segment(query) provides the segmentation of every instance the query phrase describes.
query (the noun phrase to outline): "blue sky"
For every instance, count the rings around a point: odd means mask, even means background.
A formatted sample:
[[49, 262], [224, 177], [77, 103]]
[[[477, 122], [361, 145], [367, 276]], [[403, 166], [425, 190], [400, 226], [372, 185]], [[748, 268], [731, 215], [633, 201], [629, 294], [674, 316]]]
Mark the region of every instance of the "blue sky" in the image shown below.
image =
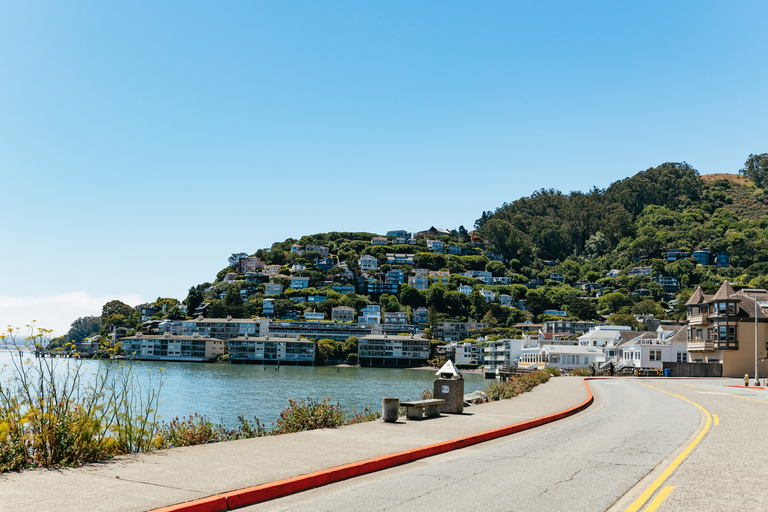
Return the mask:
[[101, 304], [116, 297], [134, 304], [166, 295], [183, 299], [189, 286], [212, 279], [232, 252], [252, 252], [279, 240], [317, 232], [470, 227], [482, 213], [546, 186], [568, 191], [601, 187], [666, 161], [687, 161], [702, 173], [737, 172], [750, 153], [766, 152], [768, 41], [762, 22], [768, 15], [766, 2], [319, 2], [0, 2], [0, 186], [2, 205], [0, 268], [0, 325], [21, 326], [33, 320], [62, 334], [75, 317], [99, 313]]

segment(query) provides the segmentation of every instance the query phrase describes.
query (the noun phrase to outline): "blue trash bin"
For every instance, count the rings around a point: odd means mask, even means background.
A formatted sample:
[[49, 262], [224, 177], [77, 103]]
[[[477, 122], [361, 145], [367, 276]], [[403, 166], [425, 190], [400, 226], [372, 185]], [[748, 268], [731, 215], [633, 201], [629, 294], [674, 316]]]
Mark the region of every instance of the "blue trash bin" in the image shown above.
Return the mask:
[[671, 368], [664, 368], [663, 372], [665, 377], [671, 377]]

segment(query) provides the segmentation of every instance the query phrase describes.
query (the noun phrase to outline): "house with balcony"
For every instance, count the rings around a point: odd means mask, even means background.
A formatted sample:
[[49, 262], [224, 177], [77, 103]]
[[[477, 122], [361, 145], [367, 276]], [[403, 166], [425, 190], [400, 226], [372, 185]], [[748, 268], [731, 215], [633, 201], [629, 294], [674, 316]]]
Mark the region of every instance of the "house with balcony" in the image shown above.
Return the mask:
[[241, 273], [254, 272], [259, 269], [265, 267], [265, 263], [258, 257], [254, 256], [249, 257], [241, 258], [237, 265], [237, 270]]
[[304, 313], [304, 317], [305, 321], [321, 321], [325, 320], [325, 318], [324, 313], [320, 312], [311, 312], [305, 311]]
[[295, 290], [305, 289], [309, 288], [309, 277], [291, 276], [291, 287]]
[[425, 269], [418, 269], [414, 271], [416, 275], [411, 277], [408, 280], [408, 284], [409, 286], [418, 290], [424, 290], [428, 289], [430, 282], [429, 275], [428, 277], [429, 271]]
[[438, 284], [446, 286], [448, 285], [450, 277], [450, 271], [429, 271], [429, 275], [430, 279], [433, 284]]
[[401, 265], [405, 264], [412, 265], [414, 264], [414, 254], [406, 253], [386, 253], [387, 263], [391, 265], [394, 264]]
[[437, 353], [450, 360], [455, 364], [480, 365], [484, 364], [484, 347], [480, 344], [468, 342], [461, 343], [459, 342], [451, 342], [451, 343], [437, 347]]
[[486, 302], [493, 302], [495, 299], [495, 293], [492, 291], [482, 288], [479, 293], [483, 296]]
[[363, 324], [379, 324], [381, 321], [381, 306], [379, 305], [371, 304], [364, 307], [360, 310], [361, 314], [358, 318], [358, 323]]
[[333, 308], [332, 309], [332, 320], [339, 322], [353, 322], [355, 317], [355, 309], [347, 306], [338, 306]]
[[262, 273], [265, 275], [270, 276], [275, 276], [279, 275], [282, 269], [282, 265], [267, 265], [262, 269]]
[[642, 266], [640, 267], [635, 267], [630, 270], [627, 275], [630, 277], [639, 276], [651, 276], [653, 268], [649, 266]]
[[691, 253], [683, 249], [668, 249], [665, 254], [665, 260], [669, 262], [673, 262], [689, 258]]
[[431, 240], [431, 239], [426, 241], [427, 245], [427, 249], [431, 252], [440, 253], [444, 253], [444, 242], [437, 240]]
[[496, 374], [498, 369], [503, 366], [511, 366], [517, 364], [524, 348], [526, 348], [526, 340], [522, 339], [502, 339], [494, 341], [486, 341], [484, 349], [484, 373], [489, 374]]
[[133, 336], [121, 338], [120, 343], [122, 355], [132, 359], [145, 360], [189, 362], [206, 362], [213, 361], [225, 353], [226, 344], [225, 340], [195, 334], [187, 335], [172, 335], [168, 333], [157, 335], [146, 335], [140, 332]]
[[487, 285], [493, 285], [493, 277], [491, 272], [485, 271], [469, 270], [462, 273], [461, 275], [467, 277], [480, 280], [482, 282]]
[[387, 325], [392, 324], [403, 325], [407, 325], [407, 312], [384, 312], [384, 324]]
[[302, 249], [301, 245], [295, 244], [291, 246], [290, 252], [298, 255], [302, 255], [305, 251]]
[[404, 230], [392, 230], [387, 232], [387, 237], [399, 238], [406, 239], [410, 238], [410, 233]]
[[405, 275], [403, 271], [398, 269], [394, 269], [389, 271], [385, 275], [385, 282], [389, 284], [403, 284], [405, 281]]
[[466, 295], [471, 295], [473, 291], [473, 287], [469, 285], [462, 284], [458, 286], [457, 291]]
[[300, 272], [306, 270], [306, 265], [299, 263], [294, 263], [290, 268], [290, 272], [293, 273]]
[[414, 324], [422, 326], [427, 324], [428, 320], [428, 309], [425, 307], [420, 307], [413, 310], [413, 320]]
[[741, 377], [746, 374], [752, 375], [755, 370], [755, 342], [757, 338], [757, 359], [767, 358], [768, 322], [768, 291], [761, 289], [744, 289], [737, 292], [726, 281], [714, 295], [706, 295], [699, 286], [686, 303], [687, 313], [687, 341], [688, 351], [691, 362], [716, 362], [722, 364], [723, 376], [732, 377]]
[[327, 258], [329, 255], [329, 248], [325, 246], [316, 245], [312, 244], [308, 244], [304, 247], [306, 251], [311, 251], [318, 252], [322, 258]]
[[371, 245], [375, 246], [378, 245], [387, 245], [388, 243], [388, 238], [386, 237], [373, 237], [371, 240]]
[[374, 270], [378, 270], [378, 260], [376, 257], [369, 255], [363, 255], [359, 258], [358, 263], [362, 271]]
[[504, 306], [513, 307], [513, 301], [512, 296], [503, 293], [499, 295], [499, 300], [500, 304]]

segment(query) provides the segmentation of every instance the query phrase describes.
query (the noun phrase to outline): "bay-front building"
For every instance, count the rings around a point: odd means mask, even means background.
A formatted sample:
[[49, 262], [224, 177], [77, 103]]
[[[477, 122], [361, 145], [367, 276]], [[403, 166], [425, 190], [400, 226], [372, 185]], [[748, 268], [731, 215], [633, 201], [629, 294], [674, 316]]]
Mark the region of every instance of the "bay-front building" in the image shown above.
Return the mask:
[[138, 333], [133, 336], [121, 338], [121, 355], [140, 360], [155, 360], [189, 362], [207, 362], [214, 361], [221, 355], [225, 354], [226, 344], [224, 340], [202, 336], [197, 334], [189, 335], [153, 334], [149, 335]]
[[417, 335], [398, 335], [374, 334], [358, 339], [358, 354], [360, 365], [364, 367], [393, 367], [397, 368], [421, 366], [429, 359], [430, 345], [430, 340]]
[[231, 363], [247, 363], [256, 364], [263, 363], [280, 364], [313, 365], [315, 358], [315, 343], [305, 338], [293, 337], [255, 337], [246, 335], [227, 340], [228, 358]]
[[[754, 377], [756, 355], [759, 362], [766, 357], [768, 337], [768, 291], [761, 289], [743, 289], [737, 292], [726, 281], [714, 295], [706, 295], [699, 286], [686, 303], [688, 326], [688, 349], [692, 362], [713, 362], [722, 364], [722, 375], [728, 377], [743, 377], [746, 373]], [[758, 363], [758, 370], [760, 377], [764, 377], [763, 370]], [[755, 351], [755, 331], [757, 327], [757, 355]]]

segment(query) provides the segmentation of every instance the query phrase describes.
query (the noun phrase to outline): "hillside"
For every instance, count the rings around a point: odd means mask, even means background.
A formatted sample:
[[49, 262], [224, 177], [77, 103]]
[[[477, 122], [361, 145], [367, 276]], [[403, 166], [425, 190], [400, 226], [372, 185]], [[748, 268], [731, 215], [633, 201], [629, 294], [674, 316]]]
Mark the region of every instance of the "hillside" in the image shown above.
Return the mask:
[[[213, 281], [192, 286], [184, 302], [189, 316], [203, 303], [207, 303], [206, 317], [239, 317], [266, 316], [274, 318], [332, 320], [335, 307], [347, 306], [353, 319], [380, 308], [381, 313], [405, 313], [405, 321], [425, 327], [447, 319], [482, 322], [489, 325], [477, 334], [515, 335], [514, 326], [526, 319], [541, 321], [552, 319], [606, 320], [619, 325], [639, 325], [634, 314], [679, 319], [686, 317], [683, 305], [697, 285], [712, 294], [725, 279], [737, 287], [764, 288], [768, 283], [768, 205], [764, 191], [738, 175], [722, 174], [702, 176], [688, 164], [667, 163], [611, 184], [608, 188], [565, 194], [553, 189], [542, 190], [482, 214], [471, 233], [463, 227], [450, 231], [433, 228], [417, 233], [329, 232], [292, 238], [255, 251], [234, 254]], [[174, 299], [157, 299], [154, 318], [184, 318]], [[111, 324], [122, 318], [126, 327], [138, 327], [136, 314], [119, 311], [105, 320]]]

